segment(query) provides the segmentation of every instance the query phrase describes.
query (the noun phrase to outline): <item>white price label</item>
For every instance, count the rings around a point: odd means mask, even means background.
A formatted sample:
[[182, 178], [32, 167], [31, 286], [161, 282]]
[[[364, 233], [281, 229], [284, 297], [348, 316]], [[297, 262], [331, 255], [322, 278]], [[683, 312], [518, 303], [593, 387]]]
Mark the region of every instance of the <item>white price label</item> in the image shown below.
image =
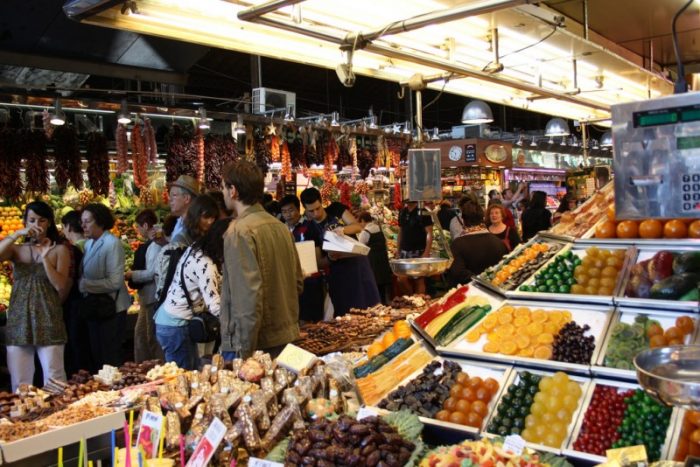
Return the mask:
[[250, 457], [248, 463], [248, 467], [284, 467], [284, 464], [266, 460], [253, 457]]
[[222, 440], [226, 432], [226, 427], [220, 419], [215, 417], [212, 421], [201, 440], [197, 445], [192, 455], [187, 463], [186, 467], [206, 467]]
[[514, 454], [520, 456], [525, 448], [526, 442], [521, 436], [517, 435], [509, 435], [504, 439], [503, 448], [504, 451], [513, 453]]
[[378, 415], [375, 409], [370, 407], [363, 407], [358, 410], [357, 417], [356, 417], [358, 421], [368, 417], [374, 416]]

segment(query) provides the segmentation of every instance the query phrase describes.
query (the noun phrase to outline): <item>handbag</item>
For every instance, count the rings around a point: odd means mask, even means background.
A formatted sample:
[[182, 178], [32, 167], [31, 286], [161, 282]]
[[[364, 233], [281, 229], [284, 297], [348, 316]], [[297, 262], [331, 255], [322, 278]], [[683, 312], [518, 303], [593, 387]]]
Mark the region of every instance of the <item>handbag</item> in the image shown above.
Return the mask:
[[189, 307], [193, 312], [193, 316], [188, 323], [188, 331], [191, 340], [196, 343], [206, 343], [215, 341], [220, 334], [221, 325], [219, 319], [208, 311], [204, 311], [199, 313], [194, 313], [194, 307], [187, 289], [185, 286], [184, 267], [189, 254], [182, 261], [181, 274], [181, 287], [183, 291]]
[[[116, 307], [116, 298], [112, 298], [111, 294], [105, 293], [89, 293], [85, 296], [81, 297], [77, 304], [78, 308], [78, 314], [81, 319], [88, 321], [105, 321], [115, 316], [117, 312]], [[119, 290], [116, 295], [119, 296]]]

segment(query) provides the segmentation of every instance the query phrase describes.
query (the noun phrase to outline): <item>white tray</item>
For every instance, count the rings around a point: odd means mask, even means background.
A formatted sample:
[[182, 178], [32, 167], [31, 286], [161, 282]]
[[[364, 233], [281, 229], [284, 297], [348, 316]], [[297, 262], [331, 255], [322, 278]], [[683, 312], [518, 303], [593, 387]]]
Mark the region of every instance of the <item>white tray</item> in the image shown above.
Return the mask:
[[590, 365], [597, 361], [599, 351], [604, 341], [614, 309], [610, 306], [591, 305], [587, 306], [580, 304], [539, 302], [508, 300], [501, 305], [508, 305], [516, 307], [523, 306], [532, 309], [542, 309], [546, 311], [567, 310], [572, 313], [572, 319], [579, 325], [588, 324], [591, 328], [586, 335], [593, 335], [595, 339], [595, 347], [590, 364], [578, 364], [499, 354], [483, 352], [482, 348], [487, 341], [486, 335], [482, 335], [478, 342], [472, 343], [467, 342], [463, 336], [459, 337], [450, 345], [446, 347], [437, 347], [437, 352], [442, 355], [447, 355], [465, 358], [470, 358], [497, 362], [503, 364], [511, 364], [531, 366], [543, 369], [548, 369], [585, 374], [590, 374]]
[[[565, 456], [599, 464], [606, 462], [605, 457], [574, 450], [573, 445], [579, 436], [586, 413], [592, 400], [596, 385], [602, 385], [614, 387], [624, 390], [629, 389], [640, 389], [639, 385], [634, 383], [600, 379], [593, 379], [585, 398], [573, 431], [562, 453]], [[678, 409], [674, 407], [670, 417], [665, 442], [661, 450], [660, 459], [668, 459], [667, 455], [671, 444]]]

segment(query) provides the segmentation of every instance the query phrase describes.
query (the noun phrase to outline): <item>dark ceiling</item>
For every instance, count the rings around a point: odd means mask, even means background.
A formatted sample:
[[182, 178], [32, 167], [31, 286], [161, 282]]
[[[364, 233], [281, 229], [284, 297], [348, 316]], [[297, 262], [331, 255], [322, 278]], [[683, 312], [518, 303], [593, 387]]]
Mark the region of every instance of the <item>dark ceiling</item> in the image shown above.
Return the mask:
[[[3, 0], [0, 4], [0, 93], [53, 94], [48, 85], [76, 89], [70, 95], [77, 97], [96, 97], [84, 93], [84, 88], [131, 91], [130, 100], [140, 91], [154, 91], [161, 94], [154, 100], [185, 107], [198, 107], [197, 101], [203, 101], [214, 110], [233, 112], [241, 110], [237, 100], [252, 92], [256, 78], [252, 72], [260, 61], [259, 85], [296, 92], [297, 97], [297, 117], [320, 112], [340, 111], [342, 117], [354, 119], [366, 116], [370, 106], [379, 117], [380, 125], [410, 120], [411, 110], [406, 100], [399, 97], [398, 84], [360, 76], [352, 89], [343, 87], [333, 71], [274, 59], [252, 57], [246, 54], [81, 24], [70, 20], [63, 13], [61, 0]], [[588, 0], [589, 16], [593, 30], [643, 55], [648, 45], [644, 38], [653, 36], [656, 59], [665, 65], [672, 62], [668, 44], [669, 16], [684, 0]], [[464, 97], [445, 94], [429, 90], [424, 92], [423, 103], [431, 103], [424, 111], [425, 128], [438, 127], [445, 130], [459, 123], [462, 110], [467, 101]], [[548, 116], [492, 104], [495, 118], [494, 126], [510, 131], [543, 129]], [[546, 4], [583, 23], [582, 0], [550, 0]], [[698, 29], [696, 15], [681, 22], [684, 39], [692, 46]], [[197, 98], [172, 100], [172, 92], [223, 98], [209, 101]], [[700, 47], [691, 47], [684, 42], [688, 59], [692, 61], [700, 59]], [[652, 8], [646, 13], [642, 7], [630, 10], [630, 2]]]

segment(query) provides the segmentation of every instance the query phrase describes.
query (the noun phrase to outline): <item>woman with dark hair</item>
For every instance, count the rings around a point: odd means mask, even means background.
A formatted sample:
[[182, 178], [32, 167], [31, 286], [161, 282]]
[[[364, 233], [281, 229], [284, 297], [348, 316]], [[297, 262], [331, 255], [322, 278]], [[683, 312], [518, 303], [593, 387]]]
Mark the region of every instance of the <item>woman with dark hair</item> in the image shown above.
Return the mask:
[[[132, 303], [124, 282], [125, 256], [124, 247], [120, 239], [113, 235], [110, 231], [114, 226], [115, 220], [111, 210], [99, 202], [86, 205], [81, 216], [83, 230], [87, 239], [82, 264], [82, 273], [79, 284], [79, 289], [83, 296], [83, 302], [80, 306], [80, 318], [85, 321], [89, 332], [89, 343], [91, 354], [91, 373], [95, 373], [104, 365], [120, 366], [123, 362], [122, 349], [126, 319], [126, 311]], [[105, 310], [89, 309], [88, 302], [98, 296], [111, 298], [114, 302], [114, 308], [109, 307], [109, 314]]]
[[166, 299], [156, 312], [155, 318], [157, 338], [164, 352], [166, 362], [174, 361], [181, 368], [192, 370], [197, 369], [199, 365], [197, 346], [190, 338], [188, 324], [194, 314], [206, 310], [216, 316], [220, 315], [221, 270], [223, 263], [223, 236], [232, 220], [229, 218], [216, 221], [203, 237], [187, 248], [179, 261], [172, 281], [168, 289]]
[[[25, 227], [0, 241], [0, 261], [12, 261], [14, 281], [8, 310], [6, 327], [7, 361], [13, 391], [21, 384], [32, 384], [35, 368], [34, 360], [36, 352], [41, 363], [45, 383], [51, 378], [65, 381], [64, 358], [64, 346], [66, 342], [66, 332], [63, 316], [62, 302], [68, 297], [72, 283], [72, 258], [70, 250], [60, 236], [56, 226], [52, 209], [45, 202], [38, 201], [27, 204], [23, 217]], [[24, 237], [24, 243], [20, 245], [15, 244], [20, 237]]]
[[220, 212], [219, 207], [215, 199], [211, 195], [204, 194], [196, 197], [189, 207], [185, 216], [184, 223], [187, 235], [193, 242], [200, 238], [210, 229], [213, 224], [219, 217]]
[[516, 229], [506, 224], [505, 220], [509, 211], [504, 208], [500, 203], [494, 203], [488, 207], [486, 215], [486, 224], [490, 233], [491, 233], [498, 237], [505, 245], [509, 252], [522, 242], [521, 241]]
[[363, 228], [362, 232], [358, 235], [358, 240], [362, 243], [370, 247], [370, 251], [368, 257], [377, 285], [382, 303], [386, 304], [391, 300], [390, 295], [393, 274], [390, 266], [385, 236], [380, 227], [374, 220], [369, 212], [365, 211], [360, 214], [358, 219]]
[[451, 248], [454, 260], [450, 270], [450, 277], [453, 284], [464, 284], [468, 282], [487, 268], [498, 263], [507, 252], [506, 245], [497, 237], [488, 231], [483, 223], [484, 217], [483, 210], [479, 204], [473, 200], [467, 200], [462, 206], [462, 220], [464, 224], [463, 234], [453, 242]]
[[559, 205], [552, 218], [552, 225], [558, 224], [562, 217], [565, 212], [573, 211], [577, 206], [576, 200], [571, 193], [567, 193], [562, 199]]
[[533, 237], [540, 231], [547, 230], [551, 227], [551, 222], [552, 214], [546, 207], [546, 193], [542, 191], [534, 191], [528, 204], [521, 218], [523, 234], [523, 241], [526, 242]]

